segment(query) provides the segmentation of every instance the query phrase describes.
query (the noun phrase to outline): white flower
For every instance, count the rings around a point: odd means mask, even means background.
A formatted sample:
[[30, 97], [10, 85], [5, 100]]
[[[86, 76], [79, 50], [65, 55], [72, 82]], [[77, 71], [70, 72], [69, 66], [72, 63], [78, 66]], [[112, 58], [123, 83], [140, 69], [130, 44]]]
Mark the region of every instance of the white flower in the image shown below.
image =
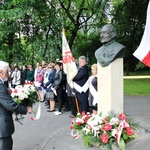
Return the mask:
[[22, 90], [23, 86], [21, 85], [19, 85], [15, 87], [15, 89], [20, 90]]
[[77, 118], [76, 121], [77, 125], [79, 123], [83, 124], [84, 123], [83, 119], [79, 118]]
[[25, 89], [22, 89], [25, 94], [28, 95], [30, 94], [30, 91], [28, 89], [24, 88]]
[[17, 95], [16, 94], [12, 92], [11, 95], [12, 99], [13, 98]]
[[16, 86], [15, 89], [12, 89], [11, 97], [13, 98], [17, 98], [21, 100], [25, 100], [24, 99], [29, 97], [30, 93], [31, 92], [35, 92], [36, 90], [34, 86], [29, 84], [25, 84], [24, 86], [20, 85]]
[[112, 136], [115, 137], [116, 137], [117, 129], [112, 129]]
[[42, 84], [40, 83], [36, 81], [35, 80], [34, 84], [37, 88], [38, 87]]
[[111, 125], [118, 124], [119, 120], [117, 117], [115, 117], [111, 119], [109, 124]]
[[34, 86], [31, 86], [30, 89], [32, 92], [35, 92], [36, 90]]
[[29, 97], [28, 96], [26, 93], [22, 93], [19, 97], [20, 100], [22, 100]]
[[87, 134], [91, 131], [90, 130], [86, 125], [82, 130]]
[[97, 122], [99, 124], [101, 124], [104, 118], [98, 115], [93, 115], [90, 119], [94, 121], [94, 119], [96, 123]]
[[77, 116], [80, 116], [80, 113], [77, 113]]
[[96, 118], [91, 117], [87, 122], [88, 126], [89, 125], [92, 129], [93, 127], [98, 125], [98, 120], [96, 120]]

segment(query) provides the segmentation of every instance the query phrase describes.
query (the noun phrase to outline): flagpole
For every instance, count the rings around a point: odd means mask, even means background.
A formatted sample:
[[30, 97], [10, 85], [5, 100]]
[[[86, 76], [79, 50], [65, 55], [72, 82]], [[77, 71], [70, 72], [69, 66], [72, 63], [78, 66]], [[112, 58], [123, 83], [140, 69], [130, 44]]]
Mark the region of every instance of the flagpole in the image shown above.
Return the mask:
[[65, 29], [63, 27], [62, 31], [66, 37]]
[[78, 113], [80, 113], [78, 102], [76, 95], [75, 94], [75, 99], [77, 110]]

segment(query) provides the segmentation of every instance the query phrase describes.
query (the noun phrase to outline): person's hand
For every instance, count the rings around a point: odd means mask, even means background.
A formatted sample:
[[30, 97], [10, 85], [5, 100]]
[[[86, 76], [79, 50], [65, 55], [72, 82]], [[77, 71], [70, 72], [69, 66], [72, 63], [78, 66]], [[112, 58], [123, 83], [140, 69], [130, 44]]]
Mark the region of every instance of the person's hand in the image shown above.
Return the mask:
[[11, 94], [12, 92], [12, 91], [9, 87], [8, 89], [8, 93]]
[[51, 89], [56, 96], [57, 94], [56, 89], [51, 87]]
[[33, 110], [31, 106], [29, 106], [27, 107], [28, 111], [29, 114], [33, 112]]

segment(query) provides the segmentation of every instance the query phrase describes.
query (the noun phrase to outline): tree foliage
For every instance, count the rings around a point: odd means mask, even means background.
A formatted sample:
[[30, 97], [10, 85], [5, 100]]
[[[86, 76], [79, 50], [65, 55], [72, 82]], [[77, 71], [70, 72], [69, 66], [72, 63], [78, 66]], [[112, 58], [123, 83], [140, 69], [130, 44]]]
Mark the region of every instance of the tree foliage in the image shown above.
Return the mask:
[[[1, 1], [0, 10], [0, 48], [1, 58], [10, 62], [8, 63], [19, 61], [23, 61], [24, 63], [29, 62], [33, 63], [36, 59], [52, 59], [53, 56], [57, 57], [61, 57], [61, 34], [62, 28], [65, 28], [68, 36], [69, 42], [71, 49], [75, 42], [75, 39], [77, 39], [79, 30], [82, 32], [82, 40], [89, 30], [90, 30], [100, 21], [102, 22], [104, 18], [102, 18], [104, 9], [106, 4], [107, 0], [101, 1], [103, 0], [92, 1], [94, 0], [54, 0], [56, 1], [48, 0], [8, 0], [4, 1]], [[74, 46], [76, 50], [78, 46]]]
[[[40, 61], [44, 60], [48, 61], [54, 59], [58, 57], [61, 59], [61, 49], [62, 51], [61, 42], [61, 32], [64, 27], [69, 45], [76, 59], [81, 55], [86, 55], [89, 59], [89, 63], [91, 64], [96, 62], [94, 54], [96, 49], [101, 45], [99, 38], [100, 28], [105, 24], [110, 23], [114, 24], [118, 32], [117, 40], [121, 43], [126, 46], [125, 67], [127, 71], [134, 69], [138, 61], [132, 55], [134, 51], [135, 51], [139, 44], [144, 30], [147, 6], [149, 1], [142, 1], [138, 0], [134, 1], [130, 0], [84, 0], [1, 0], [0, 9], [0, 59], [7, 61], [10, 63], [15, 62], [20, 62], [23, 64], [30, 63], [34, 64], [36, 61]], [[129, 65], [133, 63], [133, 66]]]
[[112, 23], [115, 24], [116, 27], [118, 32], [118, 40], [126, 46], [126, 52], [125, 63], [125, 67], [128, 75], [129, 71], [129, 70], [133, 70], [138, 62], [138, 61], [133, 55], [134, 51], [136, 50], [139, 45], [143, 34], [146, 21], [146, 12], [148, 4], [148, 1], [142, 1], [138, 0], [134, 1], [130, 0], [123, 0], [117, 1], [113, 0], [112, 2], [114, 9], [112, 10], [113, 20], [112, 18]]

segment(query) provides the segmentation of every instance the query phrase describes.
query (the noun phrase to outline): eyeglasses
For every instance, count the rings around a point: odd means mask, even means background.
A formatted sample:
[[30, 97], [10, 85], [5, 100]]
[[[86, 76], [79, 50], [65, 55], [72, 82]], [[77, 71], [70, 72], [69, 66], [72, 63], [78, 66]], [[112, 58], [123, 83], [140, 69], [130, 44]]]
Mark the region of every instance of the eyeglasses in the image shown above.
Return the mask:
[[47, 68], [51, 68], [53, 67], [49, 67]]

